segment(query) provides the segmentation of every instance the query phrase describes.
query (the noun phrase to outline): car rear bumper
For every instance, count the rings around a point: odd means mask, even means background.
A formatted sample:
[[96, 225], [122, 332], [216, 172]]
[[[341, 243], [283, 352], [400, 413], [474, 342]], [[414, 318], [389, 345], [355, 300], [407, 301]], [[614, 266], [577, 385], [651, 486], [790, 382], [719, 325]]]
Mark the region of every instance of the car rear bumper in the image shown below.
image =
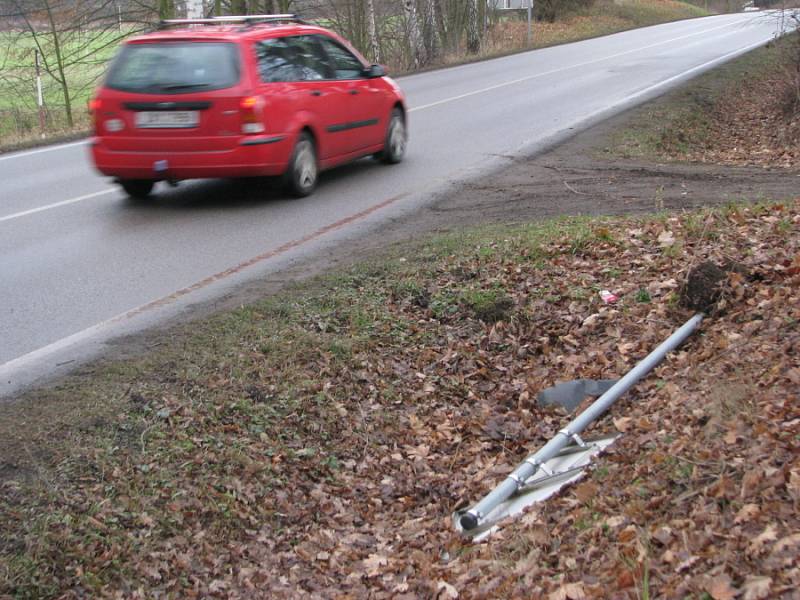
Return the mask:
[[153, 150], [143, 151], [111, 150], [103, 141], [102, 137], [94, 137], [90, 146], [95, 166], [102, 174], [125, 179], [175, 180], [201, 178], [268, 176], [282, 174], [287, 166], [291, 149], [288, 135], [264, 135], [244, 137], [234, 149], [222, 151], [202, 151], [186, 152]]

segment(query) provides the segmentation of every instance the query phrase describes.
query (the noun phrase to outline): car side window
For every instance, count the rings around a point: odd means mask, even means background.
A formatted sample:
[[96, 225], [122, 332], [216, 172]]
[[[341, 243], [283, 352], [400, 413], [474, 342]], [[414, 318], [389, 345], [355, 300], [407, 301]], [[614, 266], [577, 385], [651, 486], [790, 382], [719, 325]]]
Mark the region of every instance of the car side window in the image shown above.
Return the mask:
[[313, 40], [309, 41], [309, 36], [298, 36], [296, 37], [270, 38], [257, 42], [256, 49], [258, 68], [260, 78], [264, 83], [278, 82], [307, 81], [327, 79], [331, 78], [328, 67], [325, 63], [322, 53]]
[[320, 44], [316, 36], [297, 36], [286, 39], [290, 45], [295, 51], [295, 61], [305, 75], [305, 80], [329, 79], [333, 79], [334, 74], [331, 65]]
[[296, 80], [295, 69], [291, 59], [291, 55], [285, 38], [271, 38], [257, 42], [256, 47], [257, 62], [260, 79], [265, 83], [293, 81]]
[[338, 80], [347, 79], [356, 79], [363, 78], [364, 66], [359, 59], [344, 47], [330, 38], [319, 36], [319, 40], [325, 52], [328, 56], [333, 66], [333, 78]]

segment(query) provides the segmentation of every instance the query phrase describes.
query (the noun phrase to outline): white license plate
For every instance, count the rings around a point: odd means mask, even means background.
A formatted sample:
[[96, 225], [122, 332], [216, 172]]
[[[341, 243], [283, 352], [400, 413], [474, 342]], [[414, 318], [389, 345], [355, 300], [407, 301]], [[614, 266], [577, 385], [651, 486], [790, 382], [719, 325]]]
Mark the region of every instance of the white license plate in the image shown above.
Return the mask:
[[136, 113], [136, 128], [189, 128], [196, 127], [199, 122], [199, 111], [141, 111]]

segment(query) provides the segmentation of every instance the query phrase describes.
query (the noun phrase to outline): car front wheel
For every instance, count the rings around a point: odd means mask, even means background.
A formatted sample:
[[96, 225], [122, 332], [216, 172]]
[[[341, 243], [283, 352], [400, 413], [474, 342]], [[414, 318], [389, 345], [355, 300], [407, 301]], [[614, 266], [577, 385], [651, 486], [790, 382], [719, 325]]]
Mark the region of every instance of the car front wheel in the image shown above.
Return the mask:
[[154, 182], [149, 180], [121, 180], [119, 183], [127, 195], [135, 199], [143, 199], [149, 196], [154, 186]]
[[395, 164], [402, 161], [406, 151], [407, 141], [407, 131], [404, 117], [400, 109], [394, 108], [391, 114], [387, 131], [384, 149], [380, 156], [381, 160], [388, 164]]
[[315, 144], [309, 133], [301, 133], [293, 151], [285, 177], [286, 187], [291, 194], [297, 197], [306, 197], [314, 191], [317, 183], [319, 172]]

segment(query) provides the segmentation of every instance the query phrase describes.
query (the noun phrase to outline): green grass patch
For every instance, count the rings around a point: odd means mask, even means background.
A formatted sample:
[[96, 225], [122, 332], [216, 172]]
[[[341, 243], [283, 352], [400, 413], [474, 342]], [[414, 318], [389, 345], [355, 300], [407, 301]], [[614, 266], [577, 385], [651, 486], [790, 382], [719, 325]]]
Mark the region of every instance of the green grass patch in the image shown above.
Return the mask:
[[[87, 129], [89, 124], [86, 105], [95, 87], [104, 74], [108, 64], [123, 39], [135, 31], [131, 29], [104, 31], [64, 32], [59, 39], [73, 117], [73, 128], [69, 127], [63, 88], [60, 83], [53, 37], [45, 31], [39, 33], [38, 38], [41, 49], [41, 76], [47, 134], [68, 133]], [[0, 146], [11, 146], [40, 135], [35, 62], [36, 41], [29, 31], [0, 31], [0, 123]]]

